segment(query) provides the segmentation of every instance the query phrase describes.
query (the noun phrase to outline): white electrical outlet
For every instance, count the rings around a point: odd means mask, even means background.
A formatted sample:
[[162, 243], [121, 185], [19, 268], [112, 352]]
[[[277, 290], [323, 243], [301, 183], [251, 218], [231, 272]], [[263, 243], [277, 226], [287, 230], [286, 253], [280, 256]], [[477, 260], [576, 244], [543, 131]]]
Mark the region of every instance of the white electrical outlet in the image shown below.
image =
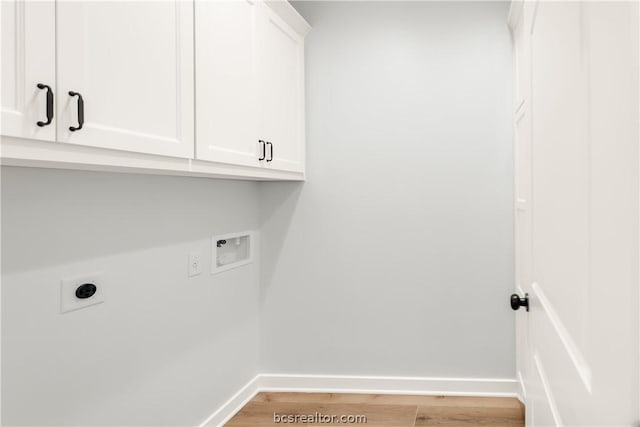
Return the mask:
[[65, 313], [98, 304], [103, 303], [105, 299], [104, 287], [104, 283], [102, 279], [102, 273], [96, 273], [61, 280], [61, 313]]
[[188, 273], [189, 277], [200, 275], [202, 272], [202, 258], [200, 252], [194, 251], [189, 254], [189, 262]]

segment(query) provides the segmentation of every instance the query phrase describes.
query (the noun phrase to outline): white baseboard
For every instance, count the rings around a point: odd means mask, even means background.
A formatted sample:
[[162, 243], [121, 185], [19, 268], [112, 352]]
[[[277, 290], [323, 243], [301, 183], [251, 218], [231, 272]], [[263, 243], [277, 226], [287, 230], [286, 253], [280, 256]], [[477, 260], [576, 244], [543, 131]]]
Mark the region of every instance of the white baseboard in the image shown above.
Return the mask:
[[238, 412], [260, 391], [259, 386], [260, 375], [258, 375], [251, 380], [226, 402], [206, 419], [199, 427], [215, 427], [224, 425], [227, 422]]
[[349, 376], [323, 375], [261, 374], [259, 383], [261, 391], [277, 391], [355, 393], [395, 394], [467, 396], [502, 396], [515, 397], [517, 390], [517, 381], [512, 379], [439, 378], [417, 377]]
[[230, 419], [248, 402], [259, 392], [302, 392], [392, 394], [501, 397], [518, 397], [518, 387], [516, 379], [439, 378], [425, 377], [395, 377], [319, 375], [265, 374], [259, 374], [210, 416], [200, 427], [214, 427], [221, 426]]

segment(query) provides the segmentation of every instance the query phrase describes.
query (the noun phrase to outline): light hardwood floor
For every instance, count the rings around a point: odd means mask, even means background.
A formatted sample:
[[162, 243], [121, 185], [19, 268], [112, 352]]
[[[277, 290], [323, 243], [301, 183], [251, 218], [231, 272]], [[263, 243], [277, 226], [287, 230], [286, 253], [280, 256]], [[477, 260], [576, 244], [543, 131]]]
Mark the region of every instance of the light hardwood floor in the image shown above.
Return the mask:
[[[320, 426], [347, 425], [373, 427], [457, 426], [464, 427], [476, 426], [491, 427], [524, 427], [524, 406], [515, 398], [460, 397], [398, 395], [350, 394], [308, 393], [259, 393], [237, 414], [225, 425], [231, 427], [260, 427], [281, 425]], [[317, 413], [328, 415], [366, 415], [366, 423], [355, 424], [333, 423], [274, 423], [274, 415], [313, 415]]]

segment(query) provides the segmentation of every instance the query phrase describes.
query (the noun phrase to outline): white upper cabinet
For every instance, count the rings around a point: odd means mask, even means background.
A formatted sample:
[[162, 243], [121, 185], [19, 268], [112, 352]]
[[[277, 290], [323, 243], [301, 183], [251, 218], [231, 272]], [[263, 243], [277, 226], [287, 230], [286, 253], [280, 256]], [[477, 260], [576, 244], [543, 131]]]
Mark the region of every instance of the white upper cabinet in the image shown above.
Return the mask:
[[148, 172], [158, 174], [225, 177], [249, 179], [304, 180], [304, 37], [311, 28], [286, 0], [151, 0], [145, 1], [67, 0], [6, 0], [1, 2], [2, 14], [2, 88], [0, 103], [2, 110], [2, 164], [8, 165]]
[[304, 173], [304, 36], [309, 27], [288, 3], [283, 1], [237, 0], [207, 1], [196, 1], [196, 159]]
[[172, 1], [56, 1], [57, 61], [58, 93], [56, 98], [59, 115], [57, 130], [57, 141], [89, 146], [177, 157], [193, 157], [193, 2], [176, 0]]
[[[271, 8], [262, 4], [258, 26], [259, 54], [260, 120], [260, 138], [267, 141], [265, 164], [271, 168], [290, 171], [304, 171], [304, 139], [304, 34], [298, 31]], [[307, 31], [306, 22], [301, 20], [303, 31]], [[291, 6], [282, 2], [271, 4]]]
[[16, 1], [4, 0], [0, 2], [1, 12], [1, 89], [0, 96], [2, 134], [17, 137], [51, 141], [55, 140], [55, 113], [54, 109], [55, 85], [55, 3], [43, 1]]
[[255, 1], [245, 0], [230, 0], [210, 1], [198, 0], [195, 4], [196, 74], [196, 159], [250, 166], [259, 166], [259, 159], [261, 148], [258, 142], [258, 99], [256, 73], [256, 30], [257, 6]]

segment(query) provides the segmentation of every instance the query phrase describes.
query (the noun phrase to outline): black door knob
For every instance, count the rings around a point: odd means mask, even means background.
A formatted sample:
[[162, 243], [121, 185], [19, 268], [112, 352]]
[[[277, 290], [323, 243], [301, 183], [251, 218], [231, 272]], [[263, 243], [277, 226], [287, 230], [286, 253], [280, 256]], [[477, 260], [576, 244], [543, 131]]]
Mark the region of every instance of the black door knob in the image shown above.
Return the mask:
[[529, 302], [528, 293], [527, 295], [526, 293], [524, 298], [520, 298], [518, 294], [512, 294], [510, 298], [510, 300], [511, 308], [515, 311], [517, 310], [521, 307], [525, 307], [527, 312], [528, 310], [529, 312]]

